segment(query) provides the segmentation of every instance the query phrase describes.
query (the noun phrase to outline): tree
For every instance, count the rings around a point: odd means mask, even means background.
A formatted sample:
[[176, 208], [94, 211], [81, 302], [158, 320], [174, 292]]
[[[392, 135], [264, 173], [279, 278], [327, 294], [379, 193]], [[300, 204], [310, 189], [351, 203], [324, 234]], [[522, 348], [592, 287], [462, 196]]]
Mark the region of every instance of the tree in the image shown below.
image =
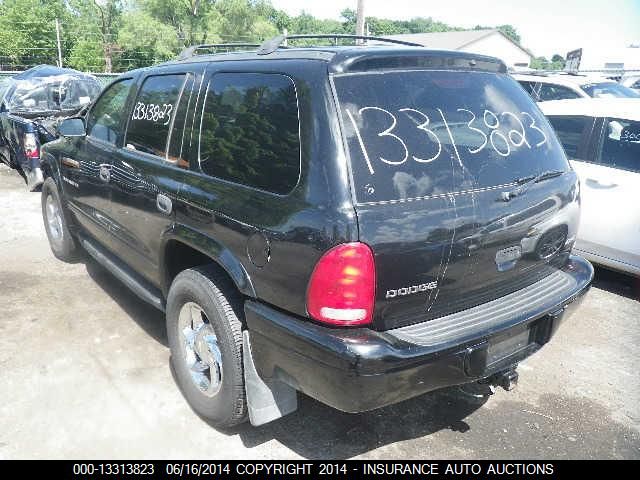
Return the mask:
[[0, 62], [10, 68], [26, 68], [43, 63], [55, 64], [57, 56], [55, 20], [57, 18], [64, 22], [68, 17], [68, 12], [65, 0], [5, 0], [0, 3]]
[[122, 7], [119, 0], [94, 0], [88, 5], [93, 5], [94, 9], [97, 14], [99, 32], [100, 32], [105, 64], [105, 72], [110, 73], [113, 71], [113, 54], [116, 46], [115, 41], [115, 37], [120, 16], [122, 12]]
[[551, 65], [549, 61], [546, 57], [541, 56], [539, 57], [534, 57], [531, 62], [530, 65], [531, 68], [541, 70], [546, 70], [550, 69], [550, 65]]
[[118, 33], [117, 43], [122, 48], [122, 56], [120, 62], [123, 69], [137, 68], [168, 60], [184, 47], [173, 27], [163, 23], [145, 12], [139, 11], [129, 11], [123, 16], [122, 25]]
[[[185, 47], [197, 44], [227, 42], [259, 42], [286, 29], [292, 34], [326, 34], [337, 33], [354, 34], [356, 29], [356, 12], [352, 9], [342, 10], [340, 20], [319, 19], [305, 12], [293, 17], [273, 7], [269, 0], [0, 0], [0, 63], [4, 62], [10, 68], [25, 68], [42, 63], [55, 63], [57, 55], [55, 20], [59, 19], [62, 26], [62, 48], [66, 64], [85, 70], [121, 71], [149, 65], [172, 58]], [[409, 20], [395, 20], [369, 16], [366, 20], [369, 32], [377, 36], [411, 33], [440, 32], [462, 29], [427, 17], [416, 17]], [[541, 56], [533, 61], [540, 68], [562, 68], [565, 60], [556, 55], [551, 62]], [[513, 25], [506, 24], [495, 27], [518, 43], [520, 37]], [[319, 39], [296, 41], [296, 45], [323, 44]]]
[[505, 35], [517, 43], [520, 44], [521, 38], [516, 29], [516, 28], [509, 24], [505, 24], [497, 27], [498, 30]]
[[135, 7], [130, 10], [143, 12], [156, 21], [171, 28], [174, 36], [179, 42], [182, 47], [210, 42], [216, 42], [220, 40], [219, 33], [219, 25], [222, 17], [216, 7], [217, 2], [213, 0], [139, 0], [134, 3]]
[[72, 39], [73, 43], [68, 60], [71, 66], [82, 69], [89, 65], [93, 65], [92, 69], [101, 69], [109, 73], [113, 71], [116, 57], [120, 50], [117, 44], [117, 36], [121, 23], [121, 19], [124, 7], [122, 0], [68, 0], [69, 16], [69, 21], [63, 29], [63, 35]]
[[552, 70], [561, 70], [565, 68], [566, 62], [565, 58], [559, 54], [555, 54], [552, 56], [550, 68]]

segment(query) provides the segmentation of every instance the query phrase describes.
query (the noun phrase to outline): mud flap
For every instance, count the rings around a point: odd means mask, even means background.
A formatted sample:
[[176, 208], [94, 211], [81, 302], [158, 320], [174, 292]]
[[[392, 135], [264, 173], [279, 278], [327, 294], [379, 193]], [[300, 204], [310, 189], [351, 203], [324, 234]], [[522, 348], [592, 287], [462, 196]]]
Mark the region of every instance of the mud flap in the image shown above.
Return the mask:
[[37, 167], [30, 170], [26, 170], [25, 174], [27, 178], [27, 184], [28, 190], [32, 192], [38, 190], [44, 182], [44, 177], [42, 171], [40, 167]]
[[297, 391], [292, 387], [278, 380], [263, 380], [257, 373], [251, 352], [249, 331], [245, 330], [243, 334], [243, 359], [245, 383], [248, 410], [250, 422], [253, 426], [259, 426], [265, 424], [297, 410]]

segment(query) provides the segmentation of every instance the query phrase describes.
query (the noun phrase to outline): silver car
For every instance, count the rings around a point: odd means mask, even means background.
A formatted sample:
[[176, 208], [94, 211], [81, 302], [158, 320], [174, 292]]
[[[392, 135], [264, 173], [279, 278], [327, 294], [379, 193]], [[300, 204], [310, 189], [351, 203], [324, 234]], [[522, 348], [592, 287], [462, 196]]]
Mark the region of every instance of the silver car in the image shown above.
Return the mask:
[[545, 102], [538, 104], [553, 126], [581, 182], [582, 211], [581, 222], [575, 247], [579, 254], [600, 265], [640, 276], [640, 99], [578, 99]]

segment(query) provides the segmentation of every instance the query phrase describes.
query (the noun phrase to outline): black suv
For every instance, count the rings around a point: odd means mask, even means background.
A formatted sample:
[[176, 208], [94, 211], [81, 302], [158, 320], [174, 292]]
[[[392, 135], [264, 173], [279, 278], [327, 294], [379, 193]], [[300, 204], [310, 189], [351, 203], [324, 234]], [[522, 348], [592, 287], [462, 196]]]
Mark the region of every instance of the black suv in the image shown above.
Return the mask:
[[124, 74], [102, 92], [84, 118], [67, 119], [59, 128], [63, 137], [42, 148], [48, 176], [42, 192], [43, 217], [54, 255], [68, 261], [82, 248], [145, 300], [165, 311], [172, 363], [179, 386], [195, 411], [218, 426], [230, 426], [248, 418], [257, 426], [297, 409], [297, 390], [345, 412], [367, 411], [446, 386], [481, 383], [514, 386], [516, 364], [543, 346], [590, 285], [594, 271], [588, 262], [570, 254], [579, 220], [579, 184], [552, 129], [532, 100], [496, 58], [403, 45], [290, 47], [279, 36], [254, 50], [199, 55], [193, 47], [176, 61]]

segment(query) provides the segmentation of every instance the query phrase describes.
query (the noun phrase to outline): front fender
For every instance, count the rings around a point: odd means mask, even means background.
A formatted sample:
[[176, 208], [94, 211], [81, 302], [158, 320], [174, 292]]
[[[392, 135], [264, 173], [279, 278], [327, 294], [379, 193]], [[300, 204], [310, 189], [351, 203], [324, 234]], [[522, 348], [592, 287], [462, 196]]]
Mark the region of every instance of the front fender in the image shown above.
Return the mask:
[[234, 283], [237, 289], [244, 295], [254, 298], [256, 298], [255, 290], [249, 274], [236, 256], [227, 248], [223, 245], [199, 231], [184, 225], [176, 224], [164, 234], [160, 250], [160, 271], [165, 297], [168, 291], [168, 280], [167, 262], [165, 261], [168, 243], [172, 241], [177, 241], [197, 251], [210, 258], [222, 268], [227, 273]]

